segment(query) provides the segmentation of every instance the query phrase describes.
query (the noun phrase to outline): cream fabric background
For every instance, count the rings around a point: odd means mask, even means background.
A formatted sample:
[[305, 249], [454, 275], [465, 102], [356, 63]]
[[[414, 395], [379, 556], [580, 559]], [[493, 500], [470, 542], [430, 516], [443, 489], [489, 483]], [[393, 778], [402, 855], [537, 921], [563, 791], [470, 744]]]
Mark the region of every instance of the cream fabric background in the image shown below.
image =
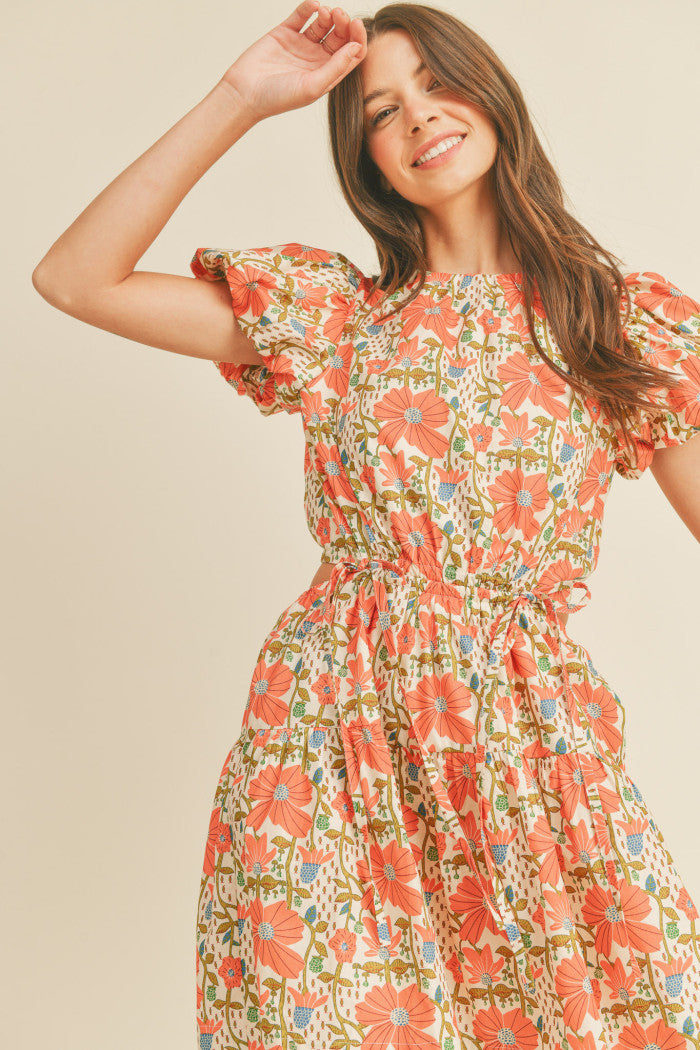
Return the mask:
[[[242, 50], [292, 11], [290, 2], [195, 4], [179, 0], [123, 0], [118, 4], [39, 0], [4, 11], [3, 101], [5, 239], [3, 428], [3, 826], [2, 1041], [29, 1050], [193, 1049], [196, 897], [212, 798], [221, 765], [239, 730], [258, 647], [283, 608], [309, 585], [320, 555], [304, 524], [301, 426], [285, 415], [267, 419], [226, 385], [209, 362], [147, 348], [78, 322], [48, 306], [31, 286], [31, 271], [51, 244], [98, 192], [205, 95]], [[700, 7], [693, 0], [554, 2], [439, 2], [484, 34], [517, 78], [578, 217], [631, 268], [661, 272], [694, 298], [700, 298], [697, 202]], [[644, 794], [691, 895], [700, 903], [700, 849], [696, 834], [700, 721], [698, 661], [700, 550], [649, 473], [636, 483], [614, 478], [591, 605], [570, 619], [570, 631], [621, 695], [628, 714], [628, 769]], [[137, 267], [186, 274], [194, 248], [259, 246], [293, 239], [341, 251], [371, 273], [376, 262], [370, 239], [346, 209], [331, 169], [323, 101], [258, 125], [202, 178]], [[372, 14], [381, 4], [347, 7], [352, 15]]]

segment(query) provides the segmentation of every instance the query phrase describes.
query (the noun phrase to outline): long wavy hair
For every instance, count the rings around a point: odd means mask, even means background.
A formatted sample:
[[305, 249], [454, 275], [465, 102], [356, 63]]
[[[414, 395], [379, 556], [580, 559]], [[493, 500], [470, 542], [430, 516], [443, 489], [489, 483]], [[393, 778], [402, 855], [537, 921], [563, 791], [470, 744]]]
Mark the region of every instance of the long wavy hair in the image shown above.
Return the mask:
[[[659, 387], [676, 387], [681, 378], [642, 360], [623, 331], [632, 308], [618, 257], [604, 248], [566, 209], [561, 181], [538, 140], [519, 86], [494, 51], [476, 32], [453, 15], [420, 3], [391, 3], [363, 20], [369, 44], [378, 35], [394, 30], [405, 30], [432, 76], [456, 96], [479, 107], [492, 122], [498, 138], [496, 158], [489, 173], [500, 222], [521, 265], [524, 308], [533, 343], [542, 360], [583, 396], [592, 398], [618, 427], [625, 445], [631, 446], [629, 430], [638, 423], [638, 408], [658, 408], [658, 403], [644, 397]], [[365, 133], [361, 73], [358, 65], [328, 93], [328, 118], [332, 156], [345, 201], [375, 242], [380, 268], [370, 291], [381, 291], [380, 305], [405, 283], [419, 276], [418, 282], [387, 316], [395, 314], [422, 291], [428, 269], [422, 230], [412, 204], [393, 190], [386, 190], [368, 150]], [[571, 371], [564, 371], [545, 354], [536, 336], [533, 309], [536, 290], [559, 349]]]

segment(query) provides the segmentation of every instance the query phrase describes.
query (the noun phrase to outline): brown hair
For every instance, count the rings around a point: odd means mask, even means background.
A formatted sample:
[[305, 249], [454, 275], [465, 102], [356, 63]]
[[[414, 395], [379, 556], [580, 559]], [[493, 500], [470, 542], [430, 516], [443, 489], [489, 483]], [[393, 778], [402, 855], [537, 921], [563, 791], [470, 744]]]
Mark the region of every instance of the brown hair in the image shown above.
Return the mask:
[[[451, 14], [422, 4], [392, 3], [363, 20], [368, 41], [390, 30], [405, 30], [431, 74], [457, 96], [479, 107], [490, 118], [498, 137], [497, 155], [489, 172], [500, 221], [520, 262], [525, 313], [533, 342], [540, 357], [573, 388], [596, 401], [604, 414], [618, 422], [625, 445], [630, 446], [628, 427], [635, 425], [636, 409], [659, 407], [641, 395], [660, 386], [675, 387], [681, 379], [642, 360], [622, 329], [630, 317], [631, 304], [617, 256], [605, 249], [565, 208], [561, 181], [537, 138], [520, 88], [491, 47], [471, 28]], [[328, 113], [332, 155], [341, 188], [349, 207], [374, 240], [381, 271], [373, 280], [372, 291], [383, 291], [382, 303], [417, 272], [419, 279], [414, 289], [386, 316], [390, 317], [418, 295], [425, 283], [427, 268], [422, 229], [411, 204], [397, 193], [385, 190], [366, 146], [360, 66], [356, 67], [328, 93]], [[558, 347], [572, 371], [564, 372], [544, 353], [535, 333], [533, 302], [536, 288]], [[626, 300], [624, 319], [620, 314], [620, 302]]]

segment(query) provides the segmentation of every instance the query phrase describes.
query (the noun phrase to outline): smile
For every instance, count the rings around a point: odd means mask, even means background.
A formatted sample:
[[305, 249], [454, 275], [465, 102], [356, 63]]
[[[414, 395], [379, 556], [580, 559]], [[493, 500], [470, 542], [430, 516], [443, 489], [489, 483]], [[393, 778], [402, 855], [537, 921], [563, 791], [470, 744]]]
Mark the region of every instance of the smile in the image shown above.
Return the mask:
[[457, 150], [466, 136], [464, 135], [447, 137], [441, 141], [434, 147], [428, 150], [415, 161], [412, 166], [417, 167], [426, 165], [432, 167], [439, 163], [443, 163], [442, 157], [446, 155], [453, 155]]

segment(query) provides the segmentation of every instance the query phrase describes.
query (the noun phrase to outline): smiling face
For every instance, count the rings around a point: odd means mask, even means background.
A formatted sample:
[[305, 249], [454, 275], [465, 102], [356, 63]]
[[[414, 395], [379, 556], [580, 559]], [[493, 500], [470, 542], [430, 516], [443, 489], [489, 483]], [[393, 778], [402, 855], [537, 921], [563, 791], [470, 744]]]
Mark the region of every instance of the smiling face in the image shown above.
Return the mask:
[[[390, 30], [372, 39], [360, 68], [364, 98], [370, 97], [364, 108], [365, 139], [369, 155], [391, 187], [420, 210], [432, 211], [445, 203], [465, 194], [475, 199], [481, 195], [487, 183], [487, 174], [495, 160], [498, 144], [496, 132], [489, 118], [476, 106], [457, 97], [439, 83], [422, 62], [409, 34], [402, 30]], [[431, 157], [431, 147], [439, 149], [438, 155]], [[414, 163], [422, 155], [423, 163]]]

